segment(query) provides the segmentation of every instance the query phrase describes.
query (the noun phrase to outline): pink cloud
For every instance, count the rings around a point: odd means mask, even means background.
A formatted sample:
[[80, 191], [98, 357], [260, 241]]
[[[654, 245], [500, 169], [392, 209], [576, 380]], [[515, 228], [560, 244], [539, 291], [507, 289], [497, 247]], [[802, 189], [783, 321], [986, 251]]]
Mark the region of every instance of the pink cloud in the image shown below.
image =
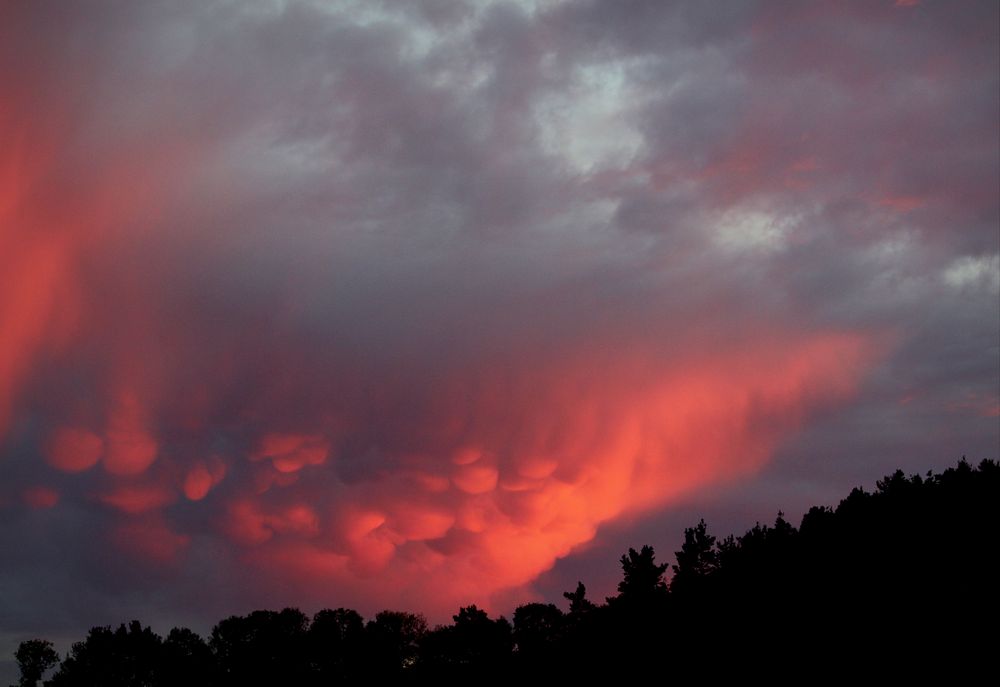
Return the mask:
[[137, 475], [146, 471], [157, 458], [158, 448], [157, 441], [146, 431], [144, 416], [145, 412], [140, 406], [137, 398], [129, 392], [122, 396], [112, 414], [106, 436], [107, 450], [103, 463], [105, 470], [114, 475]]
[[94, 433], [84, 429], [69, 427], [63, 427], [54, 432], [45, 446], [45, 455], [46, 459], [52, 467], [65, 472], [73, 473], [85, 471], [97, 464], [104, 452], [104, 440]]
[[156, 484], [148, 485], [125, 485], [115, 487], [98, 495], [98, 500], [107, 505], [131, 515], [157, 510], [176, 501], [176, 493], [168, 487]]
[[326, 462], [329, 454], [329, 443], [321, 436], [271, 433], [266, 435], [261, 439], [259, 447], [251, 456], [252, 461], [270, 460], [277, 471], [283, 473], [294, 473], [305, 467], [321, 465]]
[[196, 461], [188, 470], [184, 478], [183, 489], [186, 497], [192, 501], [199, 501], [205, 498], [211, 489], [224, 479], [227, 469], [225, 463], [216, 456], [207, 461]]
[[[319, 590], [330, 579], [359, 591], [373, 586], [402, 602], [411, 597], [446, 607], [467, 598], [486, 598], [526, 584], [595, 535], [602, 523], [669, 504], [698, 486], [735, 479], [761, 468], [778, 444], [820, 408], [849, 399], [880, 348], [873, 341], [856, 335], [834, 333], [810, 337], [768, 335], [734, 350], [692, 350], [682, 363], [656, 365], [652, 352], [623, 356], [594, 378], [595, 363], [584, 353], [521, 374], [535, 382], [499, 400], [495, 389], [471, 401], [472, 425], [442, 438], [443, 446], [407, 460], [422, 464], [418, 482], [427, 481], [433, 488], [413, 490], [413, 473], [400, 472], [373, 485], [340, 486], [330, 500], [344, 505], [322, 513], [282, 496], [285, 505], [268, 504], [273, 495], [244, 496], [229, 505], [226, 532], [240, 545], [256, 550], [246, 560], [262, 569], [263, 579], [290, 575]], [[488, 409], [497, 405], [518, 411], [510, 418], [494, 422]], [[436, 466], [450, 473], [451, 488], [427, 475]], [[309, 494], [308, 484], [298, 483], [288, 489]]]

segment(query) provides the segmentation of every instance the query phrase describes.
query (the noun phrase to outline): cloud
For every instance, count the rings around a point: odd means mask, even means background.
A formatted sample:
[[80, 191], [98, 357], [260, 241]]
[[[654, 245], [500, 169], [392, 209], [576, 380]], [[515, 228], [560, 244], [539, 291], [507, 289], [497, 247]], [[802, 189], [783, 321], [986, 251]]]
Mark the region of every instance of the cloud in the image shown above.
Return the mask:
[[104, 440], [99, 436], [87, 430], [71, 427], [62, 427], [55, 431], [43, 449], [46, 458], [50, 465], [60, 470], [71, 473], [84, 471], [90, 469], [98, 463], [104, 451]]
[[[958, 451], [934, 419], [944, 409], [976, 446], [995, 446], [997, 142], [996, 8], [991, 3], [955, 11], [924, 5], [717, 6], [639, 2], [392, 4], [155, 3], [52, 13], [45, 2], [0, 9], [0, 86], [7, 92], [0, 169], [0, 506], [9, 516], [3, 539], [20, 551], [3, 588], [23, 589], [36, 569], [69, 570], [52, 599], [65, 599], [73, 585], [94, 591], [88, 608], [113, 607], [154, 588], [193, 614], [277, 603], [408, 607], [446, 616], [458, 605], [529, 597], [537, 578], [612, 532], [719, 485], [781, 483], [865, 476], [882, 448]], [[47, 526], [65, 540], [93, 542], [93, 551], [19, 547]], [[841, 464], [809, 461], [854, 436]], [[208, 581], [233, 583], [215, 602], [199, 598]], [[809, 476], [773, 477], [789, 465]], [[872, 437], [873, 421], [891, 440]]]
[[108, 449], [103, 463], [105, 468], [109, 473], [117, 475], [134, 475], [144, 473], [153, 463], [157, 457], [158, 448], [155, 440], [144, 427], [143, 412], [135, 398], [129, 394], [111, 412], [107, 437]]
[[22, 497], [25, 504], [34, 509], [46, 509], [51, 508], [57, 505], [59, 500], [59, 492], [53, 489], [46, 487], [32, 487], [24, 490]]
[[259, 448], [249, 457], [253, 461], [270, 460], [275, 470], [282, 473], [294, 473], [307, 466], [321, 465], [326, 462], [329, 452], [327, 442], [320, 436], [308, 436], [271, 433], [261, 439]]
[[160, 485], [138, 485], [134, 486], [120, 486], [106, 493], [99, 495], [98, 500], [127, 514], [138, 514], [161, 509], [176, 500], [176, 495], [170, 488]]
[[183, 487], [184, 494], [189, 500], [198, 501], [204, 499], [212, 488], [224, 479], [227, 469], [225, 463], [217, 455], [206, 461], [195, 461], [188, 470], [184, 478]]
[[957, 258], [945, 268], [942, 277], [945, 283], [952, 288], [959, 289], [974, 287], [981, 285], [996, 294], [1000, 289], [1000, 256], [995, 254], [991, 256], [964, 256]]

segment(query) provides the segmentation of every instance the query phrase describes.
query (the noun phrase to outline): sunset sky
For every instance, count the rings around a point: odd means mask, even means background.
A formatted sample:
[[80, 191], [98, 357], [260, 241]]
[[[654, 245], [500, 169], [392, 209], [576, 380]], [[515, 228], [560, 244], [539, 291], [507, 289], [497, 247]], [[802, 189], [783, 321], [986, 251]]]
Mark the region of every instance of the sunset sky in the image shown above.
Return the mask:
[[9, 1], [0, 8], [0, 662], [28, 637], [81, 638], [88, 627], [139, 618], [162, 633], [179, 623], [203, 632], [224, 615], [285, 606], [413, 610], [439, 623], [470, 602], [502, 614], [529, 600], [558, 601], [582, 579], [597, 601], [614, 592], [621, 552], [648, 542], [669, 562], [685, 528], [703, 516], [717, 535], [743, 530], [783, 509], [795, 523], [808, 505], [829, 503], [899, 467], [918, 473], [1000, 453], [1000, 19], [997, 2], [662, 2], [654, 0]]

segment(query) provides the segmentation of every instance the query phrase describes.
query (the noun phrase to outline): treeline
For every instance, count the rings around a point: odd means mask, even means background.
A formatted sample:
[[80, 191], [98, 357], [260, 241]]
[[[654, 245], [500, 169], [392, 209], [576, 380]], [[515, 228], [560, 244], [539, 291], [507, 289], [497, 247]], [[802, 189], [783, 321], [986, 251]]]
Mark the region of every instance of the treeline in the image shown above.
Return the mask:
[[686, 530], [668, 583], [667, 564], [657, 562], [651, 546], [621, 556], [622, 576], [616, 595], [600, 603], [588, 599], [583, 583], [564, 594], [569, 607], [530, 602], [515, 609], [512, 618], [491, 618], [475, 605], [459, 609], [452, 624], [430, 628], [420, 614], [384, 610], [368, 621], [351, 609], [322, 610], [310, 618], [298, 610], [260, 611], [221, 620], [206, 639], [185, 628], [174, 628], [164, 639], [137, 621], [116, 628], [95, 627], [61, 659], [44, 639], [23, 642], [15, 655], [22, 671], [21, 686], [34, 685], [54, 667], [58, 668], [45, 685], [63, 687], [318, 685], [528, 680], [534, 682], [645, 674], [706, 680], [773, 674], [818, 683], [862, 667], [870, 674], [912, 674], [945, 668], [952, 679], [975, 664], [994, 666], [998, 643], [997, 546], [1000, 541], [1000, 466], [989, 460], [974, 468], [964, 461], [940, 474], [907, 477], [900, 471], [878, 482], [874, 493], [855, 488], [836, 508], [812, 507], [796, 529], [779, 513], [773, 525], [757, 525], [740, 536], [714, 537], [703, 521]]

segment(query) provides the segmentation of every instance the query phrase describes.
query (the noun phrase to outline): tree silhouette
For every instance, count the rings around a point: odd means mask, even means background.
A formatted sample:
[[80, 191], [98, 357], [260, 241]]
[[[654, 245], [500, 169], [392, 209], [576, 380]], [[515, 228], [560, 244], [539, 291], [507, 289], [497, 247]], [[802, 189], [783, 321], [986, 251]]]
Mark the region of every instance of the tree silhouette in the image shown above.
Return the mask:
[[210, 648], [203, 638], [187, 628], [173, 628], [162, 645], [162, 656], [161, 685], [185, 685], [185, 687], [204, 687], [215, 683], [215, 661]]
[[565, 668], [566, 662], [566, 643], [572, 632], [568, 619], [558, 607], [552, 604], [531, 603], [520, 606], [515, 610], [513, 618], [513, 637], [516, 647], [516, 656], [517, 674], [531, 675], [541, 681], [545, 679], [566, 679]]
[[502, 616], [495, 620], [490, 619], [486, 612], [473, 605], [460, 609], [458, 614], [453, 616], [454, 624], [449, 626], [439, 626], [422, 638], [419, 653], [419, 673], [422, 680], [443, 680], [449, 682], [462, 680], [481, 681], [485, 679], [496, 679], [508, 671], [513, 649], [512, 629], [509, 622]]
[[645, 544], [639, 552], [632, 548], [620, 558], [623, 573], [623, 577], [618, 586], [618, 600], [630, 605], [653, 603], [666, 597], [667, 587], [663, 577], [669, 564], [656, 564], [654, 548]]
[[385, 677], [397, 676], [415, 664], [420, 643], [428, 631], [426, 620], [422, 615], [405, 612], [384, 610], [378, 613], [373, 621], [369, 621], [365, 628], [366, 643], [368, 650], [368, 668], [375, 674]]
[[21, 642], [14, 655], [20, 670], [19, 687], [35, 687], [45, 672], [59, 663], [59, 657], [50, 641], [41, 639], [34, 639]]
[[570, 601], [569, 614], [575, 618], [587, 613], [595, 608], [595, 604], [586, 598], [586, 586], [581, 582], [579, 582], [574, 592], [564, 592], [563, 597]]
[[361, 674], [365, 639], [363, 618], [355, 610], [339, 608], [335, 610], [325, 609], [315, 613], [307, 634], [311, 669], [317, 684], [324, 684], [355, 679]]
[[717, 570], [719, 561], [717, 552], [715, 548], [716, 538], [708, 533], [706, 522], [702, 518], [696, 526], [684, 529], [684, 540], [680, 551], [674, 552], [677, 563], [673, 565], [673, 575], [670, 586], [671, 590], [680, 593], [687, 587], [694, 589], [704, 582], [706, 578]]
[[459, 609], [459, 613], [453, 617], [456, 648], [463, 662], [482, 667], [496, 669], [503, 665], [510, 657], [513, 646], [512, 629], [510, 623], [502, 616], [496, 620], [491, 620], [485, 611], [473, 605]]
[[85, 640], [74, 644], [69, 654], [48, 684], [54, 687], [82, 687], [88, 685], [100, 685], [104, 687], [153, 687], [161, 683], [159, 672], [162, 662], [161, 657], [162, 639], [149, 628], [134, 620], [126, 627], [123, 623], [115, 632], [108, 627], [93, 627]]
[[532, 603], [519, 606], [514, 613], [513, 637], [518, 651], [521, 656], [537, 656], [551, 650], [561, 638], [563, 632], [564, 618], [562, 611], [553, 604]]
[[306, 680], [306, 629], [309, 619], [298, 609], [286, 608], [280, 612], [268, 611], [254, 611], [245, 617], [233, 616], [222, 621], [212, 629], [210, 644], [217, 661], [222, 685], [269, 684], [300, 684]]

